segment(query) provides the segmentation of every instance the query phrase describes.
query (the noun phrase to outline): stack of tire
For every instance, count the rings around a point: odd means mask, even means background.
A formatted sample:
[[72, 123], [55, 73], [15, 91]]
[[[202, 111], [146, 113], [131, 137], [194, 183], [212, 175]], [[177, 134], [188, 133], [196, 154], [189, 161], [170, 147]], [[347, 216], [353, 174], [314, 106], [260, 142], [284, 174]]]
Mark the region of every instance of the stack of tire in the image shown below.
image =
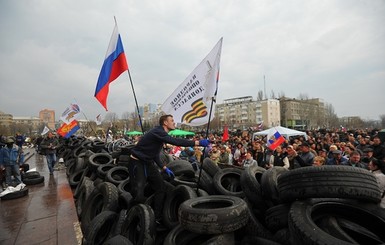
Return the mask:
[[127, 167], [128, 161], [129, 147], [121, 149], [117, 152], [110, 152], [99, 143], [95, 149], [92, 143], [80, 142], [71, 149], [72, 155], [67, 152], [65, 159], [69, 181], [74, 191], [75, 204], [83, 233], [83, 244], [362, 244], [380, 244], [385, 242], [385, 233], [381, 232], [385, 225], [385, 211], [378, 206], [381, 196], [376, 179], [369, 171], [351, 167], [335, 166], [309, 167], [292, 170], [276, 167], [268, 170], [255, 166], [243, 169], [235, 168], [221, 169], [209, 159], [205, 159], [197, 172], [188, 161], [162, 157], [168, 161], [167, 166], [174, 172], [175, 178], [169, 179], [165, 175], [165, 182], [167, 189], [161, 226], [156, 224], [153, 208], [155, 195], [149, 187], [145, 188], [146, 200], [142, 203], [135, 202], [130, 192], [130, 181]]

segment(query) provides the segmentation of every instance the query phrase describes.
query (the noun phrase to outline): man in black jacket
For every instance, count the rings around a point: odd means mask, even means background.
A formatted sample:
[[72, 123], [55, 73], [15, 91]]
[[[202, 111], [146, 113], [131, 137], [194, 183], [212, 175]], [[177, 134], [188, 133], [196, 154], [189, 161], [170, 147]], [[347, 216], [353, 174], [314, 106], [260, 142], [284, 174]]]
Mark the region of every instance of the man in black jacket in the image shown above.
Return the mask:
[[165, 186], [161, 175], [159, 169], [161, 169], [171, 177], [175, 176], [172, 171], [166, 167], [166, 164], [161, 162], [160, 155], [164, 143], [181, 146], [201, 146], [205, 147], [209, 144], [208, 140], [204, 139], [197, 141], [175, 138], [169, 135], [168, 132], [175, 129], [175, 123], [172, 115], [162, 115], [159, 120], [159, 125], [150, 130], [141, 138], [137, 144], [131, 151], [129, 167], [131, 189], [131, 193], [134, 197], [136, 201], [141, 203], [145, 201], [144, 193], [144, 189], [147, 179], [152, 189], [155, 191], [154, 200], [154, 212], [157, 223], [160, 223], [165, 195]]

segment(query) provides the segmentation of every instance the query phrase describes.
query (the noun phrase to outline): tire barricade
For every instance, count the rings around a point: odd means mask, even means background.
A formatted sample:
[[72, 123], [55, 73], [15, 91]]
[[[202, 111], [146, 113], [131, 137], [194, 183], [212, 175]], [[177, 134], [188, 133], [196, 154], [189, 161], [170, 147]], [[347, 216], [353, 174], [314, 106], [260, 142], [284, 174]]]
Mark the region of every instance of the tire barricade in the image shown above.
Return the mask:
[[153, 208], [153, 191], [146, 186], [145, 193], [147, 200], [143, 203], [136, 203], [131, 195], [128, 171], [130, 144], [120, 141], [117, 147], [99, 142], [90, 142], [84, 139], [77, 139], [64, 145], [63, 156], [67, 169], [67, 174], [70, 184], [73, 189], [76, 207], [83, 234], [83, 244], [223, 244], [381, 244], [385, 242], [385, 209], [380, 208], [381, 193], [374, 175], [366, 170], [343, 166], [306, 167], [293, 170], [288, 170], [278, 167], [267, 170], [257, 166], [251, 166], [245, 169], [233, 168], [219, 168], [209, 159], [203, 159], [201, 177], [187, 161], [165, 157], [169, 161], [168, 166], [176, 175], [175, 179], [165, 178], [167, 193], [164, 205], [162, 225], [156, 224]]

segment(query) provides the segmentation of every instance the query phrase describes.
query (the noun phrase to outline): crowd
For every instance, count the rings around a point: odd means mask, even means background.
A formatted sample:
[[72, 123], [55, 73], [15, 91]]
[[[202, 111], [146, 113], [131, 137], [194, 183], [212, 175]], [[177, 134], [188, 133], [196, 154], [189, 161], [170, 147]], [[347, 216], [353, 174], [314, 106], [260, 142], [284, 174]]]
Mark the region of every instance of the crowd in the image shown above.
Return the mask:
[[[209, 157], [214, 162], [220, 165], [231, 165], [239, 167], [246, 167], [252, 165], [257, 165], [263, 168], [268, 169], [278, 166], [286, 168], [290, 170], [297, 168], [309, 166], [336, 165], [340, 165], [356, 167], [365, 169], [374, 173], [376, 177], [383, 195], [383, 201], [381, 205], [385, 208], [385, 145], [376, 131], [357, 130], [352, 132], [329, 132], [311, 131], [307, 132], [307, 140], [304, 136], [290, 137], [282, 144], [272, 150], [266, 146], [267, 141], [266, 137], [251, 138], [250, 134], [238, 135], [232, 135], [227, 141], [222, 141], [221, 135], [212, 133], [209, 137], [211, 144], [206, 148], [205, 156]], [[187, 155], [189, 160], [195, 160], [200, 161], [203, 154], [201, 146], [194, 149], [169, 146], [168, 152], [176, 155], [180, 157]]]

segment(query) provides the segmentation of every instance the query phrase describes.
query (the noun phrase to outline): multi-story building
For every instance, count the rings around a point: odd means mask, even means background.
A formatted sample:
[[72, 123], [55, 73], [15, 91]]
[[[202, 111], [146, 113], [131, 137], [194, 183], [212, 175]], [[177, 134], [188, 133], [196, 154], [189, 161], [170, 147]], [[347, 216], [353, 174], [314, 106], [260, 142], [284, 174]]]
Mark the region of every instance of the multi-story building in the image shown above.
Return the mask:
[[38, 130], [41, 126], [41, 124], [42, 122], [40, 118], [36, 117], [13, 117], [13, 122], [17, 125], [28, 125], [29, 128], [33, 129], [33, 131], [34, 131]]
[[311, 129], [319, 127], [325, 126], [325, 107], [324, 103], [321, 99], [317, 98], [311, 99], [299, 99], [283, 97], [278, 100], [280, 100], [281, 118], [282, 126], [297, 129]]
[[261, 105], [261, 109], [263, 125], [267, 128], [268, 128], [281, 125], [281, 116], [280, 105], [280, 101], [276, 99], [265, 99], [267, 100], [263, 100], [259, 101]]
[[255, 127], [259, 123], [263, 122], [264, 127], [276, 126], [280, 125], [280, 110], [279, 101], [274, 99], [270, 99], [259, 101], [253, 100], [252, 96], [244, 96], [246, 97], [241, 97], [223, 100], [225, 101], [221, 104], [216, 104], [216, 114], [219, 119], [219, 127], [226, 125], [233, 129], [246, 129], [250, 127]]
[[12, 114], [5, 113], [1, 111], [0, 112], [0, 126], [5, 127], [7, 127], [11, 126], [13, 122], [13, 118]]
[[56, 128], [55, 125], [55, 112], [54, 110], [44, 109], [39, 112], [39, 117], [43, 123], [47, 126], [52, 130]]

